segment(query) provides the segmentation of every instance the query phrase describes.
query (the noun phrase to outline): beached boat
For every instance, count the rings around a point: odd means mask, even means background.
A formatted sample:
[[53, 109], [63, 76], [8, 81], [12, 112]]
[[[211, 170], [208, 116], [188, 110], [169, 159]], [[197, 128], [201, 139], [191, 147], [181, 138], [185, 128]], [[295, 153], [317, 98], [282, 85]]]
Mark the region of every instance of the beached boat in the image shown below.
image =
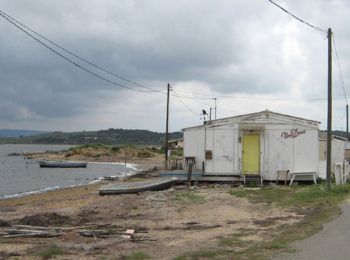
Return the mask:
[[65, 161], [39, 161], [39, 166], [42, 168], [86, 168], [87, 166], [87, 162], [83, 162]]
[[142, 181], [130, 182], [116, 183], [103, 186], [99, 189], [99, 194], [102, 195], [110, 195], [125, 194], [136, 193], [151, 190], [163, 190], [169, 188], [177, 181], [177, 177], [158, 177], [160, 178], [155, 178]]

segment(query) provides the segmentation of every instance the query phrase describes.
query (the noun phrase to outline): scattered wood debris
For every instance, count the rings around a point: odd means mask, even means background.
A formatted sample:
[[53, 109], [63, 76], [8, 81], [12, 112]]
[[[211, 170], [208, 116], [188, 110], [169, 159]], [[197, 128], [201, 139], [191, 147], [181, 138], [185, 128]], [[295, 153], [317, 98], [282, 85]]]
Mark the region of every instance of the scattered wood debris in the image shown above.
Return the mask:
[[14, 225], [10, 228], [7, 227], [0, 229], [0, 237], [7, 238], [23, 238], [27, 237], [36, 238], [47, 238], [56, 237], [64, 235], [69, 232], [75, 232], [84, 237], [92, 237], [96, 240], [98, 238], [103, 238], [119, 237], [133, 242], [144, 241], [156, 241], [149, 237], [141, 234], [149, 231], [145, 228], [123, 228], [107, 224], [103, 224], [101, 225], [90, 225], [74, 227], [45, 227], [41, 226], [19, 225]]

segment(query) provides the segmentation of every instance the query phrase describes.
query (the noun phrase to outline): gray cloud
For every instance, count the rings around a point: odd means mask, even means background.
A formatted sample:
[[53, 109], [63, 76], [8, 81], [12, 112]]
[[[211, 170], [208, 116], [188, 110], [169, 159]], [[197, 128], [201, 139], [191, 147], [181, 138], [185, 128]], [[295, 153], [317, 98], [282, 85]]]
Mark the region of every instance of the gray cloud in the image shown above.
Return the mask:
[[[30, 0], [20, 1], [0, 0], [1, 8], [27, 25], [67, 48], [125, 77], [158, 89], [165, 88], [167, 82], [180, 85], [187, 82], [200, 82], [209, 87], [206, 94], [245, 95], [299, 98], [324, 97], [326, 84], [326, 41], [325, 36], [294, 20], [266, 1], [198, 1], [96, 1], [60, 1]], [[125, 91], [89, 75], [49, 52], [1, 18], [0, 30], [5, 37], [0, 37], [0, 102], [1, 106], [0, 121], [3, 125], [50, 129], [61, 128], [53, 123], [55, 119], [78, 122], [76, 126], [67, 125], [67, 129], [115, 127], [134, 127], [161, 130], [163, 126], [164, 97], [148, 94], [139, 94]], [[350, 12], [349, 1], [298, 1], [286, 0], [279, 2], [306, 20], [324, 28], [332, 25], [334, 29], [345, 82], [350, 82], [350, 49], [348, 42], [350, 35], [346, 22]], [[181, 128], [190, 122], [188, 111], [175, 99], [176, 113], [187, 113], [184, 121], [182, 115], [174, 119], [174, 128]], [[334, 96], [343, 96], [335, 65], [335, 79]], [[197, 112], [204, 106], [187, 99], [187, 104]], [[266, 108], [265, 102], [256, 102], [254, 109]], [[239, 102], [227, 109], [240, 111]], [[89, 126], [87, 111], [96, 124]], [[323, 120], [323, 115], [312, 113], [316, 120]], [[187, 88], [187, 92], [202, 89], [202, 84], [197, 84], [195, 90]], [[139, 124], [129, 122], [133, 115]], [[118, 109], [118, 113], [113, 114], [112, 109]], [[155, 120], [152, 125], [147, 124], [151, 120]], [[108, 119], [112, 114], [116, 118]], [[338, 104], [335, 109], [338, 114]]]

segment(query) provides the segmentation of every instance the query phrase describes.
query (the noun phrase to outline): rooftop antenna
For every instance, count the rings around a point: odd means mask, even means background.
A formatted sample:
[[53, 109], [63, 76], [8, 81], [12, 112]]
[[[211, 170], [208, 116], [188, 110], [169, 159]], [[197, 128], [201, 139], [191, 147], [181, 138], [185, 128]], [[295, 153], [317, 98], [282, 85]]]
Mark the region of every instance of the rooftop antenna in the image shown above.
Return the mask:
[[215, 108], [214, 106], [215, 114], [215, 119], [217, 119], [217, 98], [212, 98], [215, 102]]

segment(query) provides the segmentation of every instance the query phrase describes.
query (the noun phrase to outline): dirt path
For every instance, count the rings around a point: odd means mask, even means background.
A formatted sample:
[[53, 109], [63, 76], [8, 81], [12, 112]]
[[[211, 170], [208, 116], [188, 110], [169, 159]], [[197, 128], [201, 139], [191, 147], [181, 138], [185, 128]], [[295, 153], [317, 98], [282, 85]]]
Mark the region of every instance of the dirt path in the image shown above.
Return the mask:
[[350, 253], [349, 241], [350, 241], [350, 201], [342, 205], [342, 214], [329, 223], [325, 224], [322, 231], [304, 240], [296, 242], [293, 246], [296, 250], [296, 252], [292, 254], [288, 255], [283, 255], [273, 258], [277, 260], [292, 259], [305, 259], [310, 260], [317, 259], [349, 259]]

